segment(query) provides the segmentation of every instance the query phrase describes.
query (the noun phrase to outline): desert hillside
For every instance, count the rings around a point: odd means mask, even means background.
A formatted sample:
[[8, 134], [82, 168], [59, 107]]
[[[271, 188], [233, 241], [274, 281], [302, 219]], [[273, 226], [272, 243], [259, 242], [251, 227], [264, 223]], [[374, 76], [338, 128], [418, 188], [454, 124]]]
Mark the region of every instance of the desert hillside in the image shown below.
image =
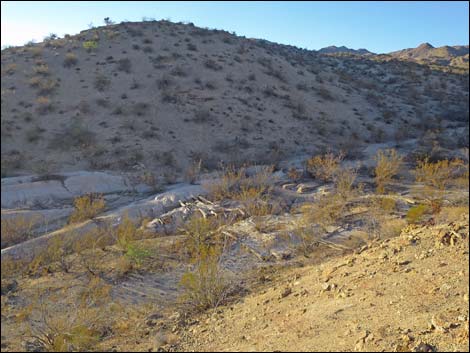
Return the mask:
[[443, 46], [437, 48], [428, 43], [424, 43], [415, 48], [406, 49], [390, 53], [389, 53], [392, 57], [404, 60], [411, 60], [420, 63], [435, 64], [444, 66], [459, 67], [468, 70], [469, 64], [469, 45], [463, 46], [464, 45], [456, 46]]
[[468, 76], [441, 72], [416, 64], [400, 62], [377, 62], [364, 57], [334, 57], [261, 40], [238, 37], [225, 31], [202, 29], [189, 24], [175, 24], [165, 20], [104, 26], [59, 39], [53, 37], [41, 43], [2, 50], [2, 103], [1, 107], [2, 175], [41, 174], [61, 171], [142, 169], [180, 175], [194, 162], [202, 161], [202, 169], [215, 169], [220, 161], [238, 163], [242, 162], [271, 163], [302, 153], [316, 153], [329, 148], [353, 152], [368, 143], [395, 141], [422, 137], [425, 132], [432, 129], [454, 131], [452, 141], [444, 141], [444, 145], [464, 146], [468, 140], [468, 130], [464, 131], [468, 117]]

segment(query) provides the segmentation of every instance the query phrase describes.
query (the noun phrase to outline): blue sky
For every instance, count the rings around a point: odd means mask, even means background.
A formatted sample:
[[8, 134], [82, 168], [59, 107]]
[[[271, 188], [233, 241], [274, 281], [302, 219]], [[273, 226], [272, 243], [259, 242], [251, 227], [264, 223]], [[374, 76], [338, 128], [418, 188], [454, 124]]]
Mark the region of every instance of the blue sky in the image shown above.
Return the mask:
[[88, 24], [102, 25], [104, 16], [118, 22], [125, 20], [140, 21], [144, 16], [158, 19], [169, 19], [174, 22], [185, 21], [193, 22], [196, 26], [222, 29], [248, 37], [265, 39], [284, 44], [289, 44], [308, 49], [318, 49], [331, 45], [344, 45], [354, 49], [365, 48], [378, 53], [382, 53], [416, 46], [424, 42], [428, 42], [435, 46], [450, 45], [467, 45], [469, 34], [469, 6], [467, 1], [453, 2], [446, 1], [438, 2], [258, 2], [165, 2], [139, 1], [128, 2], [104, 1], [79, 1], [57, 2], [39, 1], [30, 2], [1, 1], [1, 45], [21, 45], [32, 39], [40, 41], [51, 32], [60, 35], [73, 34], [88, 28]]

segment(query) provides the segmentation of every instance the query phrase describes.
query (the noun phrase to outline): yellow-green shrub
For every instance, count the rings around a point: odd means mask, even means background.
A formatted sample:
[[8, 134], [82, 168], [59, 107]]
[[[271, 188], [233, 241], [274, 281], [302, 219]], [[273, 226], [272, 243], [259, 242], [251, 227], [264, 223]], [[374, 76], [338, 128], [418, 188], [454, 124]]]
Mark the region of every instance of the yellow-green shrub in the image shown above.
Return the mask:
[[74, 204], [75, 210], [71, 215], [69, 219], [69, 223], [74, 223], [83, 221], [89, 219], [93, 218], [105, 209], [105, 201], [102, 195], [92, 194], [88, 194], [74, 199]]

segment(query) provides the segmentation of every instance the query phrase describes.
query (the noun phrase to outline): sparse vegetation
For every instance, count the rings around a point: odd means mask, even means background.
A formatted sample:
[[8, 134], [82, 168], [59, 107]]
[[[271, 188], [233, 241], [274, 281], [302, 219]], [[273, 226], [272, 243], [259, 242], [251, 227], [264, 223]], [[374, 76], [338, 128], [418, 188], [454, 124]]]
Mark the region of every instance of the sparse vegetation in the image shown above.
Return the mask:
[[344, 157], [344, 156], [341, 152], [336, 156], [333, 152], [329, 152], [323, 155], [318, 155], [311, 158], [307, 160], [306, 165], [307, 172], [314, 177], [320, 179], [325, 182], [332, 181], [340, 169], [340, 164]]
[[403, 156], [400, 156], [395, 149], [384, 150], [379, 150], [375, 156], [376, 166], [374, 170], [375, 180], [376, 185], [378, 193], [384, 193], [387, 185], [391, 182], [393, 177], [396, 176], [402, 166], [403, 162]]
[[74, 201], [74, 206], [75, 210], [71, 215], [69, 219], [69, 223], [75, 223], [87, 220], [93, 218], [100, 213], [105, 209], [105, 202], [104, 198], [100, 195], [92, 194], [88, 194], [80, 197], [77, 197]]

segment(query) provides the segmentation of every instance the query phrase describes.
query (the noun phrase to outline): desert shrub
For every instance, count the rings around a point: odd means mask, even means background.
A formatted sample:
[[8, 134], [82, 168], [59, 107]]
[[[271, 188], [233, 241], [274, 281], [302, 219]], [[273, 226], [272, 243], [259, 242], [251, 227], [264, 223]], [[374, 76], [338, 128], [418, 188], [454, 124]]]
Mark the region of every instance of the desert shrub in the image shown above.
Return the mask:
[[380, 234], [381, 232], [380, 238], [382, 239], [386, 239], [398, 236], [401, 234], [402, 229], [406, 226], [407, 222], [405, 220], [401, 219], [394, 218], [394, 219], [385, 220], [381, 223], [380, 228]]
[[186, 180], [191, 184], [195, 184], [197, 180], [201, 171], [202, 161], [200, 158], [199, 160], [197, 160], [193, 161], [186, 171], [185, 176]]
[[80, 148], [82, 149], [87, 148], [95, 144], [96, 138], [94, 133], [82, 124], [82, 122], [78, 120], [74, 121], [61, 133], [56, 134], [50, 142], [49, 147], [57, 149], [58, 148], [64, 149], [66, 150], [72, 148]]
[[145, 248], [134, 243], [130, 243], [127, 247], [127, 249], [125, 255], [130, 261], [133, 266], [134, 267], [139, 268], [142, 264], [144, 260], [150, 256], [150, 252], [146, 249]]
[[9, 75], [13, 75], [15, 72], [17, 68], [17, 64], [13, 63], [6, 65], [5, 69], [4, 70], [5, 73]]
[[41, 351], [58, 352], [87, 351], [93, 348], [99, 342], [104, 321], [104, 315], [102, 310], [92, 304], [92, 300], [88, 299], [81, 300], [77, 298], [76, 302], [68, 307], [67, 311], [67, 315], [61, 315], [57, 308], [58, 297], [46, 300], [38, 295], [33, 298], [33, 301], [25, 315], [27, 324], [27, 336], [34, 338], [41, 344]]
[[464, 163], [461, 159], [447, 160], [447, 159], [434, 162], [430, 162], [428, 158], [424, 158], [426, 159], [418, 161], [414, 173], [416, 181], [424, 184], [423, 197], [429, 202], [434, 214], [438, 213], [441, 209], [445, 193], [450, 184], [453, 183], [455, 177], [459, 176], [459, 172], [464, 164]]
[[428, 157], [417, 162], [417, 165], [414, 171], [415, 177], [417, 182], [421, 182], [427, 185], [440, 190], [445, 190], [452, 182], [453, 177], [457, 175], [458, 170], [464, 165], [463, 161], [459, 159], [449, 160], [442, 160], [434, 162], [430, 162]]
[[45, 96], [50, 94], [53, 93], [58, 84], [59, 83], [55, 80], [47, 79], [49, 80], [41, 80], [39, 83], [38, 88], [38, 92], [37, 92], [39, 96]]
[[350, 199], [355, 196], [362, 191], [362, 185], [354, 186], [356, 181], [358, 172], [357, 173], [357, 168], [350, 167], [348, 168], [338, 168], [340, 169], [334, 173], [333, 179], [335, 188], [335, 192], [344, 200], [346, 201]]
[[340, 195], [334, 193], [330, 193], [321, 197], [315, 202], [302, 205], [300, 209], [301, 214], [297, 223], [295, 233], [300, 240], [300, 250], [306, 257], [310, 253], [317, 242], [330, 226], [332, 226], [336, 224], [343, 214], [346, 206], [346, 204]]
[[43, 48], [39, 46], [30, 46], [29, 48], [28, 46], [28, 51], [32, 56], [36, 58], [41, 56], [43, 52]]
[[75, 223], [83, 221], [89, 219], [93, 218], [105, 209], [105, 202], [104, 198], [100, 195], [94, 194], [87, 194], [83, 196], [74, 199], [74, 210], [69, 219], [69, 223]]
[[212, 117], [209, 111], [210, 110], [208, 110], [204, 108], [201, 108], [195, 111], [194, 117], [192, 120], [193, 122], [198, 123], [204, 123], [208, 122], [212, 120]]
[[312, 176], [316, 178], [320, 179], [326, 182], [332, 181], [340, 169], [340, 164], [344, 157], [343, 153], [336, 155], [331, 152], [329, 152], [323, 155], [318, 155], [307, 160], [306, 165], [307, 172]]
[[48, 65], [44, 64], [39, 64], [41, 65], [38, 65], [33, 68], [33, 72], [38, 75], [47, 76], [50, 74]]
[[383, 151], [379, 150], [375, 156], [376, 166], [374, 170], [375, 178], [375, 182], [377, 189], [377, 193], [384, 193], [386, 185], [390, 183], [392, 179], [399, 171], [403, 163], [403, 157], [399, 155], [395, 149], [390, 149]]
[[78, 62], [77, 56], [75, 54], [71, 53], [67, 53], [65, 56], [63, 64], [64, 67], [68, 68], [73, 66], [77, 64]]
[[134, 114], [138, 116], [142, 116], [146, 114], [147, 113], [149, 108], [149, 104], [144, 102], [137, 102], [132, 105], [132, 110]]
[[26, 138], [28, 142], [34, 142], [38, 141], [41, 137], [41, 135], [45, 130], [37, 126], [35, 127], [30, 129], [25, 132]]
[[93, 50], [97, 49], [98, 45], [98, 42], [96, 41], [90, 40], [92, 41], [86, 41], [82, 43], [83, 48], [87, 50], [87, 52], [91, 52]]
[[37, 106], [36, 109], [39, 114], [45, 114], [54, 110], [54, 106], [48, 97], [41, 96], [36, 99]]
[[145, 171], [140, 177], [140, 181], [150, 186], [155, 193], [155, 191], [159, 191], [162, 189], [161, 188], [156, 175], [152, 172], [148, 171]]
[[320, 97], [326, 100], [333, 101], [334, 99], [334, 98], [330, 91], [324, 87], [322, 87], [318, 89], [317, 92]]
[[220, 265], [220, 261], [221, 254], [218, 248], [211, 246], [202, 246], [198, 257], [194, 259], [194, 270], [189, 272], [184, 273], [179, 283], [183, 289], [183, 293], [181, 299], [195, 310], [203, 310], [216, 307], [225, 299], [228, 286], [224, 276], [224, 273]]
[[141, 232], [127, 214], [122, 217], [121, 221], [115, 231], [115, 237], [117, 246], [123, 251], [126, 252], [128, 251], [130, 245], [141, 236]]
[[205, 59], [204, 66], [207, 68], [216, 71], [218, 71], [222, 69], [222, 66], [217, 63], [217, 62], [212, 59], [207, 59], [206, 61]]
[[303, 173], [302, 171], [297, 169], [293, 167], [288, 169], [287, 175], [290, 180], [297, 181], [303, 178]]
[[129, 58], [124, 58], [117, 61], [117, 69], [124, 72], [129, 73], [131, 72], [131, 66], [132, 66], [131, 62]]
[[181, 279], [180, 284], [183, 289], [182, 300], [193, 309], [200, 310], [218, 306], [226, 296], [227, 284], [224, 273], [221, 267], [220, 262], [223, 251], [223, 247], [218, 229], [218, 224], [214, 219], [192, 216], [185, 226], [183, 231], [186, 236], [185, 244], [193, 266], [193, 270], [185, 273]]
[[9, 246], [20, 243], [31, 238], [34, 234], [34, 226], [37, 222], [39, 218], [38, 216], [34, 217], [26, 217], [22, 215], [10, 218], [1, 218], [1, 248], [9, 247]]
[[171, 70], [171, 74], [178, 77], [186, 77], [188, 75], [187, 70], [180, 66], [177, 66], [172, 69], [174, 70]]
[[218, 179], [212, 182], [205, 184], [204, 186], [209, 192], [210, 197], [215, 200], [232, 199], [237, 200], [246, 198], [244, 193], [251, 188], [250, 193], [253, 197], [264, 195], [269, 192], [271, 188], [270, 182], [272, 178], [272, 167], [261, 168], [251, 176], [248, 175], [246, 167], [236, 168], [233, 166], [227, 166], [221, 171]]
[[412, 207], [407, 211], [406, 218], [408, 222], [408, 223], [413, 224], [418, 223], [422, 218], [428, 211], [428, 206], [421, 204], [416, 206]]
[[30, 86], [33, 87], [39, 87], [40, 84], [42, 80], [41, 77], [37, 76], [33, 76], [29, 81]]
[[111, 82], [109, 78], [102, 74], [98, 74], [95, 78], [94, 82], [94, 86], [97, 90], [101, 92], [105, 90], [110, 86]]

